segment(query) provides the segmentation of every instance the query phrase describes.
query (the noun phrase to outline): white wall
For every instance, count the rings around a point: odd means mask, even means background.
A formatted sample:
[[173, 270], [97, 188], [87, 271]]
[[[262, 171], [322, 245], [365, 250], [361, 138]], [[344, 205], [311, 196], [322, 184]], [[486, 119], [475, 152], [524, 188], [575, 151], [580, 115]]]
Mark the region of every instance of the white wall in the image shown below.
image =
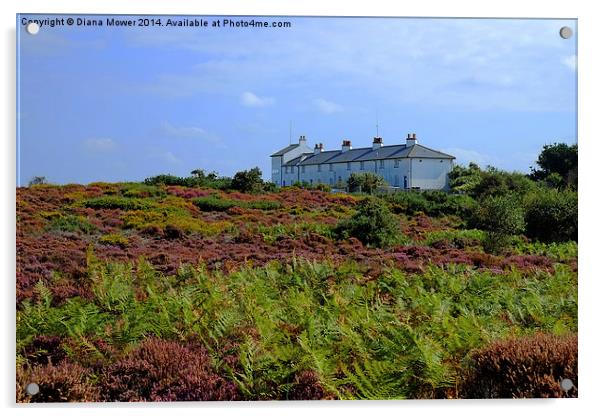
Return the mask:
[[418, 187], [421, 189], [449, 189], [448, 173], [452, 171], [453, 161], [450, 159], [425, 159], [411, 158], [411, 187]]

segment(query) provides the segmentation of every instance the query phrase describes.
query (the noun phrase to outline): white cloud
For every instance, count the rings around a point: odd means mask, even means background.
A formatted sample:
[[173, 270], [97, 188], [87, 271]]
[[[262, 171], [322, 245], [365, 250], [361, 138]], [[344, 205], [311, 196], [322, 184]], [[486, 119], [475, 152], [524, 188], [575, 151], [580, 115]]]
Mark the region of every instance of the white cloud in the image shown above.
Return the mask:
[[481, 167], [485, 167], [487, 165], [496, 165], [496, 160], [488, 155], [478, 152], [474, 150], [458, 148], [446, 148], [441, 151], [456, 157], [455, 163], [466, 166], [470, 163], [473, 162]]
[[563, 59], [562, 63], [570, 69], [572, 70], [576, 70], [577, 66], [577, 56], [573, 54], [573, 55], [567, 57]]
[[183, 126], [179, 127], [175, 126], [168, 122], [163, 122], [161, 125], [160, 130], [162, 134], [169, 137], [180, 138], [185, 138], [196, 139], [205, 141], [210, 142], [219, 142], [220, 138], [215, 134], [209, 132], [204, 129], [199, 127], [189, 126], [190, 127]]
[[114, 150], [116, 146], [115, 142], [110, 138], [89, 138], [85, 140], [84, 139], [83, 144], [86, 149], [95, 152], [108, 152]]
[[242, 105], [249, 107], [264, 107], [273, 104], [275, 100], [271, 97], [260, 97], [251, 92], [247, 91], [242, 93], [240, 101]]
[[171, 164], [177, 164], [181, 163], [181, 160], [174, 155], [170, 150], [159, 155], [161, 159]]
[[314, 104], [317, 109], [324, 114], [331, 114], [343, 111], [343, 109], [340, 105], [322, 98], [318, 98], [313, 101]]

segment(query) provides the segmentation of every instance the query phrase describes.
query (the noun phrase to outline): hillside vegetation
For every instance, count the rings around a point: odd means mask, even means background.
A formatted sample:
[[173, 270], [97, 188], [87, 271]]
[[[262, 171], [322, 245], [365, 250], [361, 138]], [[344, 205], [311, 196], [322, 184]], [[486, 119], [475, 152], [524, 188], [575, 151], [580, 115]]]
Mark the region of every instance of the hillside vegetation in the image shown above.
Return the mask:
[[[577, 197], [571, 186], [556, 186], [511, 174], [472, 167], [457, 169], [453, 176], [456, 193], [414, 192], [377, 195], [331, 193], [297, 186], [278, 190], [262, 185], [253, 171], [237, 177], [238, 191], [226, 178], [208, 177], [200, 170], [188, 180], [164, 175], [139, 183], [103, 183], [58, 186], [42, 184], [17, 189], [17, 401], [81, 401], [262, 400], [527, 397], [577, 397], [577, 388], [564, 392], [558, 383], [569, 377], [577, 387]], [[40, 394], [29, 396], [24, 387], [33, 381], [40, 386]]]

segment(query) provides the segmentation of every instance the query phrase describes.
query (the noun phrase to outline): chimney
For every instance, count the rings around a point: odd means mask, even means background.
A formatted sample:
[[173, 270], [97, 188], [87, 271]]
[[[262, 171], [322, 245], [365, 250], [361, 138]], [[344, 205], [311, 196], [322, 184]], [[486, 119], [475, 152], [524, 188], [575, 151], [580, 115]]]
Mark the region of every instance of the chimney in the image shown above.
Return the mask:
[[305, 135], [301, 135], [299, 138], [299, 144], [302, 145], [306, 145], [306, 137]]
[[342, 145], [342, 149], [341, 147], [342, 152], [344, 152], [348, 151], [352, 149], [351, 142], [350, 140], [343, 140]]
[[373, 142], [373, 147], [372, 145], [373, 150], [375, 150], [383, 146], [383, 139], [380, 137], [374, 137]]
[[411, 146], [417, 144], [417, 140], [416, 135], [415, 133], [411, 134], [408, 133], [406, 141], [406, 146]]
[[321, 143], [317, 144], [316, 143], [314, 150], [314, 154], [318, 154], [322, 152], [323, 150], [323, 144]]

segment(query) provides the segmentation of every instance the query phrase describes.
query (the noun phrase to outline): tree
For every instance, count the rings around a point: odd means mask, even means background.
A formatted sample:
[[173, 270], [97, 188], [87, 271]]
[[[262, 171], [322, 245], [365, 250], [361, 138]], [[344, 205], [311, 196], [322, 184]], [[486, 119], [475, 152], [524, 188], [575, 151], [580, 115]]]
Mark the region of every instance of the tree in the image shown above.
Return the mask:
[[46, 177], [44, 176], [35, 176], [29, 181], [28, 186], [39, 185], [47, 184], [48, 183]]
[[247, 193], [254, 193], [261, 192], [263, 189], [264, 183], [262, 179], [262, 174], [261, 170], [257, 167], [248, 170], [242, 171], [237, 172], [232, 180], [232, 188], [239, 191]]
[[369, 197], [358, 204], [356, 213], [349, 218], [340, 222], [335, 228], [335, 233], [341, 238], [355, 237], [365, 244], [380, 247], [385, 247], [393, 243], [400, 235], [399, 221], [397, 216], [391, 212], [386, 203], [379, 199], [373, 197]]
[[369, 172], [359, 173], [353, 172], [350, 176], [347, 181], [347, 185], [350, 192], [360, 192], [371, 193], [379, 187], [387, 185], [382, 177], [373, 173]]
[[563, 179], [566, 186], [572, 181], [576, 187], [577, 170], [578, 164], [578, 149], [577, 144], [571, 145], [564, 143], [553, 143], [555, 144], [544, 145], [542, 150], [536, 162], [540, 169], [531, 168], [532, 172], [531, 177], [536, 180], [546, 180], [547, 177], [554, 173], [559, 174]]
[[475, 210], [473, 220], [476, 227], [487, 232], [484, 247], [488, 252], [497, 252], [508, 245], [512, 236], [522, 233], [525, 228], [525, 214], [519, 197], [510, 193], [509, 195], [489, 196], [483, 199]]

